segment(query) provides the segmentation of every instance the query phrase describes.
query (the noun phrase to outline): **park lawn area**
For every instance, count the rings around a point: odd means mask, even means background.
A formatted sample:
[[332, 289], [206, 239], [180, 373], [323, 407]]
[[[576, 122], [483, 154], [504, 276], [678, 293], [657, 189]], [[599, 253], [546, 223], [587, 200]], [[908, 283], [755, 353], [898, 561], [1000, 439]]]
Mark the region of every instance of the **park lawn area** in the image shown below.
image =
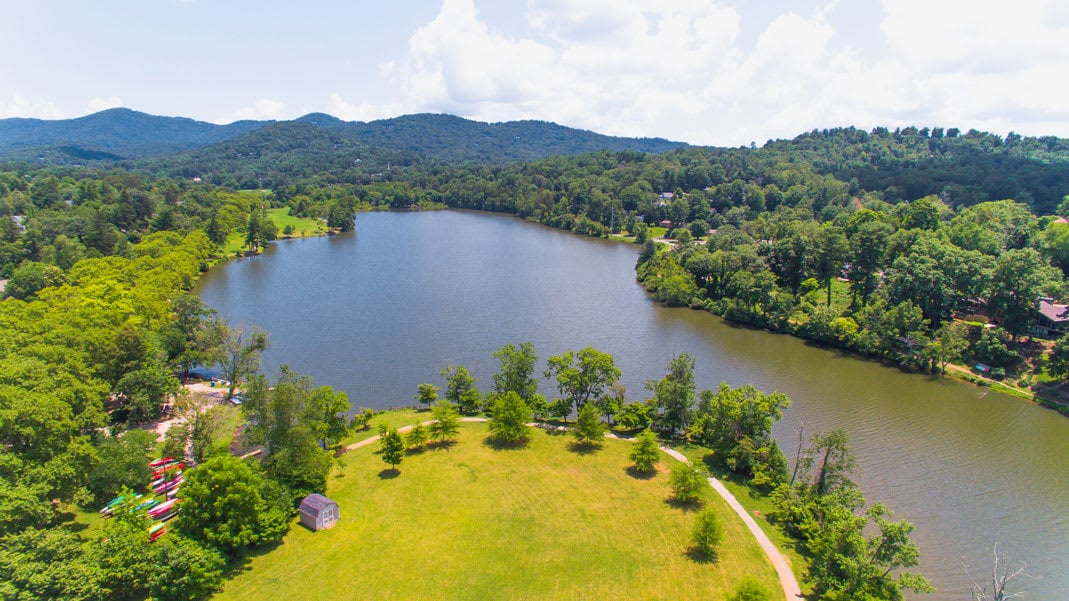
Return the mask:
[[276, 549], [251, 557], [215, 598], [240, 600], [283, 599], [661, 599], [677, 601], [724, 598], [746, 574], [756, 577], [779, 599], [783, 599], [773, 570], [750, 533], [712, 489], [707, 488], [704, 503], [717, 511], [724, 526], [724, 539], [715, 562], [696, 559], [687, 553], [696, 511], [669, 503], [668, 475], [660, 470], [653, 479], [635, 478], [628, 474], [630, 442], [608, 439], [596, 453], [579, 453], [571, 448], [572, 437], [532, 428], [527, 447], [499, 450], [487, 443], [487, 424], [464, 423], [457, 444], [407, 456], [396, 474], [381, 461], [375, 444], [347, 453], [343, 470], [329, 479], [327, 494], [341, 505], [341, 520], [334, 528], [316, 533], [295, 525]]
[[278, 228], [279, 236], [281, 237], [286, 226], [291, 226], [293, 231], [290, 236], [295, 237], [317, 236], [325, 234], [327, 231], [326, 223], [318, 219], [303, 218], [290, 215], [290, 207], [286, 207], [267, 209], [267, 215], [275, 224]]
[[809, 592], [806, 580], [809, 562], [797, 549], [796, 542], [769, 521], [766, 516], [771, 513], [774, 508], [772, 500], [767, 496], [748, 486], [744, 478], [728, 470], [714, 460], [711, 452], [708, 448], [689, 444], [672, 444], [673, 448], [682, 453], [696, 465], [704, 465], [711, 475], [720, 480], [750, 514], [768, 537], [786, 557], [804, 593]]
[[337, 444], [341, 447], [378, 435], [379, 426], [383, 424], [392, 429], [433, 419], [430, 410], [400, 409], [392, 409], [378, 412], [370, 422], [367, 429], [356, 430]]
[[[277, 225], [279, 239], [283, 238], [283, 231], [287, 225], [292, 226], [293, 230], [289, 237], [305, 237], [325, 235], [327, 231], [326, 223], [317, 219], [303, 218], [289, 215], [290, 207], [286, 207], [266, 209], [267, 216]], [[228, 257], [246, 249], [245, 232], [236, 230], [230, 232], [223, 246], [223, 254]]]

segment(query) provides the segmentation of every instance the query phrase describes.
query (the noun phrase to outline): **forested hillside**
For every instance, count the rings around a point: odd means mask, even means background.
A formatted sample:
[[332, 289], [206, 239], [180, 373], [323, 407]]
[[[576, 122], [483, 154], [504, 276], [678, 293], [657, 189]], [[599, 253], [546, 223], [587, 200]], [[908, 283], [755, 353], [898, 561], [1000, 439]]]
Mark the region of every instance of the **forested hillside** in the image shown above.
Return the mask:
[[[396, 153], [414, 153], [445, 162], [503, 163], [602, 150], [630, 150], [659, 153], [687, 145], [658, 138], [629, 138], [613, 137], [539, 121], [522, 121], [488, 124], [449, 115], [421, 114], [367, 122], [345, 122], [329, 115], [313, 113], [292, 121], [280, 122], [275, 130], [270, 121], [241, 121], [222, 126], [183, 118], [159, 117], [125, 109], [113, 109], [71, 120], [0, 119], [0, 159], [54, 165], [123, 161], [200, 150], [193, 159], [198, 170], [216, 172], [222, 168], [238, 181], [243, 181], [237, 172], [263, 170], [265, 161], [257, 148], [266, 142], [287, 153], [282, 170], [287, 176], [308, 175], [303, 166], [323, 158], [320, 148], [333, 148], [345, 157], [325, 163], [323, 168], [332, 170], [352, 166], [352, 148], [376, 149], [383, 162]], [[304, 141], [288, 144], [277, 139], [296, 135]], [[237, 139], [262, 128], [272, 130], [264, 134]], [[190, 158], [182, 155], [175, 160], [180, 165], [189, 165]], [[250, 162], [260, 163], [261, 167], [249, 167]], [[248, 159], [237, 163], [236, 155]], [[270, 159], [279, 159], [277, 151]]]
[[69, 120], [48, 120], [17, 118], [0, 119], [0, 159], [38, 162], [43, 156], [46, 164], [54, 164], [155, 156], [213, 144], [262, 127], [266, 122], [240, 121], [225, 125], [217, 125], [180, 117], [161, 117], [121, 108], [116, 108]]

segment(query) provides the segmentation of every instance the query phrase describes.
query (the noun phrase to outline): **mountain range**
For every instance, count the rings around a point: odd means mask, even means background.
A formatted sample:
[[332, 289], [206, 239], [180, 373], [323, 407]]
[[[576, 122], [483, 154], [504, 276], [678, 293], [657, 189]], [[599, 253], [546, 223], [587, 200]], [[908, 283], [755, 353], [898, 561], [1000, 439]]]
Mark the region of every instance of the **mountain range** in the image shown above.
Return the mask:
[[[144, 159], [200, 150], [228, 142], [237, 142], [264, 129], [299, 122], [304, 137], [321, 138], [318, 143], [341, 144], [424, 155], [445, 161], [496, 163], [605, 150], [660, 153], [687, 145], [659, 138], [629, 138], [608, 136], [542, 121], [519, 121], [490, 124], [442, 114], [420, 114], [367, 122], [347, 122], [323, 113], [312, 113], [290, 122], [262, 121], [238, 121], [223, 126], [182, 117], [156, 116], [124, 108], [116, 108], [73, 119], [51, 120], [12, 118], [0, 120], [0, 160], [53, 164], [63, 164]], [[255, 135], [248, 143], [256, 145]]]

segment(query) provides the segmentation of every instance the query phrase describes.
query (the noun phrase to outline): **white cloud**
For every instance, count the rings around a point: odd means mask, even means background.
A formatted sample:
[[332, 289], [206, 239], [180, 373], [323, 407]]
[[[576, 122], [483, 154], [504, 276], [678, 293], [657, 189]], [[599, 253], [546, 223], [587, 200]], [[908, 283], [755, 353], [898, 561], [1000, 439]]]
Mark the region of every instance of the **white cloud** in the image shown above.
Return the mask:
[[[383, 73], [400, 88], [407, 111], [444, 111], [484, 120], [539, 118], [613, 134], [661, 136], [698, 143], [731, 145], [795, 135], [813, 128], [855, 125], [859, 127], [917, 125], [989, 128], [1002, 133], [1019, 123], [1018, 132], [1069, 134], [1069, 33], [1069, 11], [1062, 0], [1020, 0], [1011, 4], [992, 0], [882, 0], [882, 13], [872, 13], [873, 40], [851, 38], [862, 47], [849, 47], [837, 30], [854, 25], [836, 14], [840, 5], [833, 0], [809, 14], [785, 13], [757, 23], [759, 33], [748, 41], [741, 39], [742, 24], [753, 8], [730, 0], [527, 0], [526, 31], [508, 36], [480, 16], [474, 0], [443, 0], [439, 14], [410, 37], [407, 57], [383, 65]], [[350, 112], [357, 116], [383, 113], [375, 106], [359, 105]]]
[[391, 104], [377, 105], [366, 102], [355, 104], [347, 102], [337, 93], [331, 93], [327, 113], [346, 121], [368, 121], [403, 115], [406, 109], [401, 104]]
[[88, 109], [90, 113], [93, 113], [109, 109], [123, 106], [123, 102], [121, 98], [117, 96], [111, 96], [113, 97], [101, 98], [93, 98], [88, 104]]
[[19, 117], [45, 119], [60, 119], [67, 118], [68, 115], [56, 107], [55, 103], [47, 102], [33, 102], [22, 96], [12, 96], [8, 101], [0, 100], [0, 118]]
[[234, 112], [231, 120], [277, 120], [286, 118], [286, 103], [266, 98], [263, 98], [256, 101], [250, 106], [243, 107]]

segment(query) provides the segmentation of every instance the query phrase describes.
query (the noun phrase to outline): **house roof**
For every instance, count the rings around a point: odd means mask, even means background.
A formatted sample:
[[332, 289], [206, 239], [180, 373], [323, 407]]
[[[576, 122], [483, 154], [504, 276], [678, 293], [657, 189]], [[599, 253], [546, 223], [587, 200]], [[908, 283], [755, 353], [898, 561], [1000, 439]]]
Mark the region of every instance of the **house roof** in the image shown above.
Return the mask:
[[1069, 322], [1069, 305], [1057, 304], [1049, 299], [1040, 299], [1038, 311], [1053, 322]]
[[300, 512], [308, 514], [312, 516], [316, 516], [325, 508], [332, 506], [337, 506], [336, 502], [318, 493], [313, 493], [305, 497], [301, 502], [299, 509]]

